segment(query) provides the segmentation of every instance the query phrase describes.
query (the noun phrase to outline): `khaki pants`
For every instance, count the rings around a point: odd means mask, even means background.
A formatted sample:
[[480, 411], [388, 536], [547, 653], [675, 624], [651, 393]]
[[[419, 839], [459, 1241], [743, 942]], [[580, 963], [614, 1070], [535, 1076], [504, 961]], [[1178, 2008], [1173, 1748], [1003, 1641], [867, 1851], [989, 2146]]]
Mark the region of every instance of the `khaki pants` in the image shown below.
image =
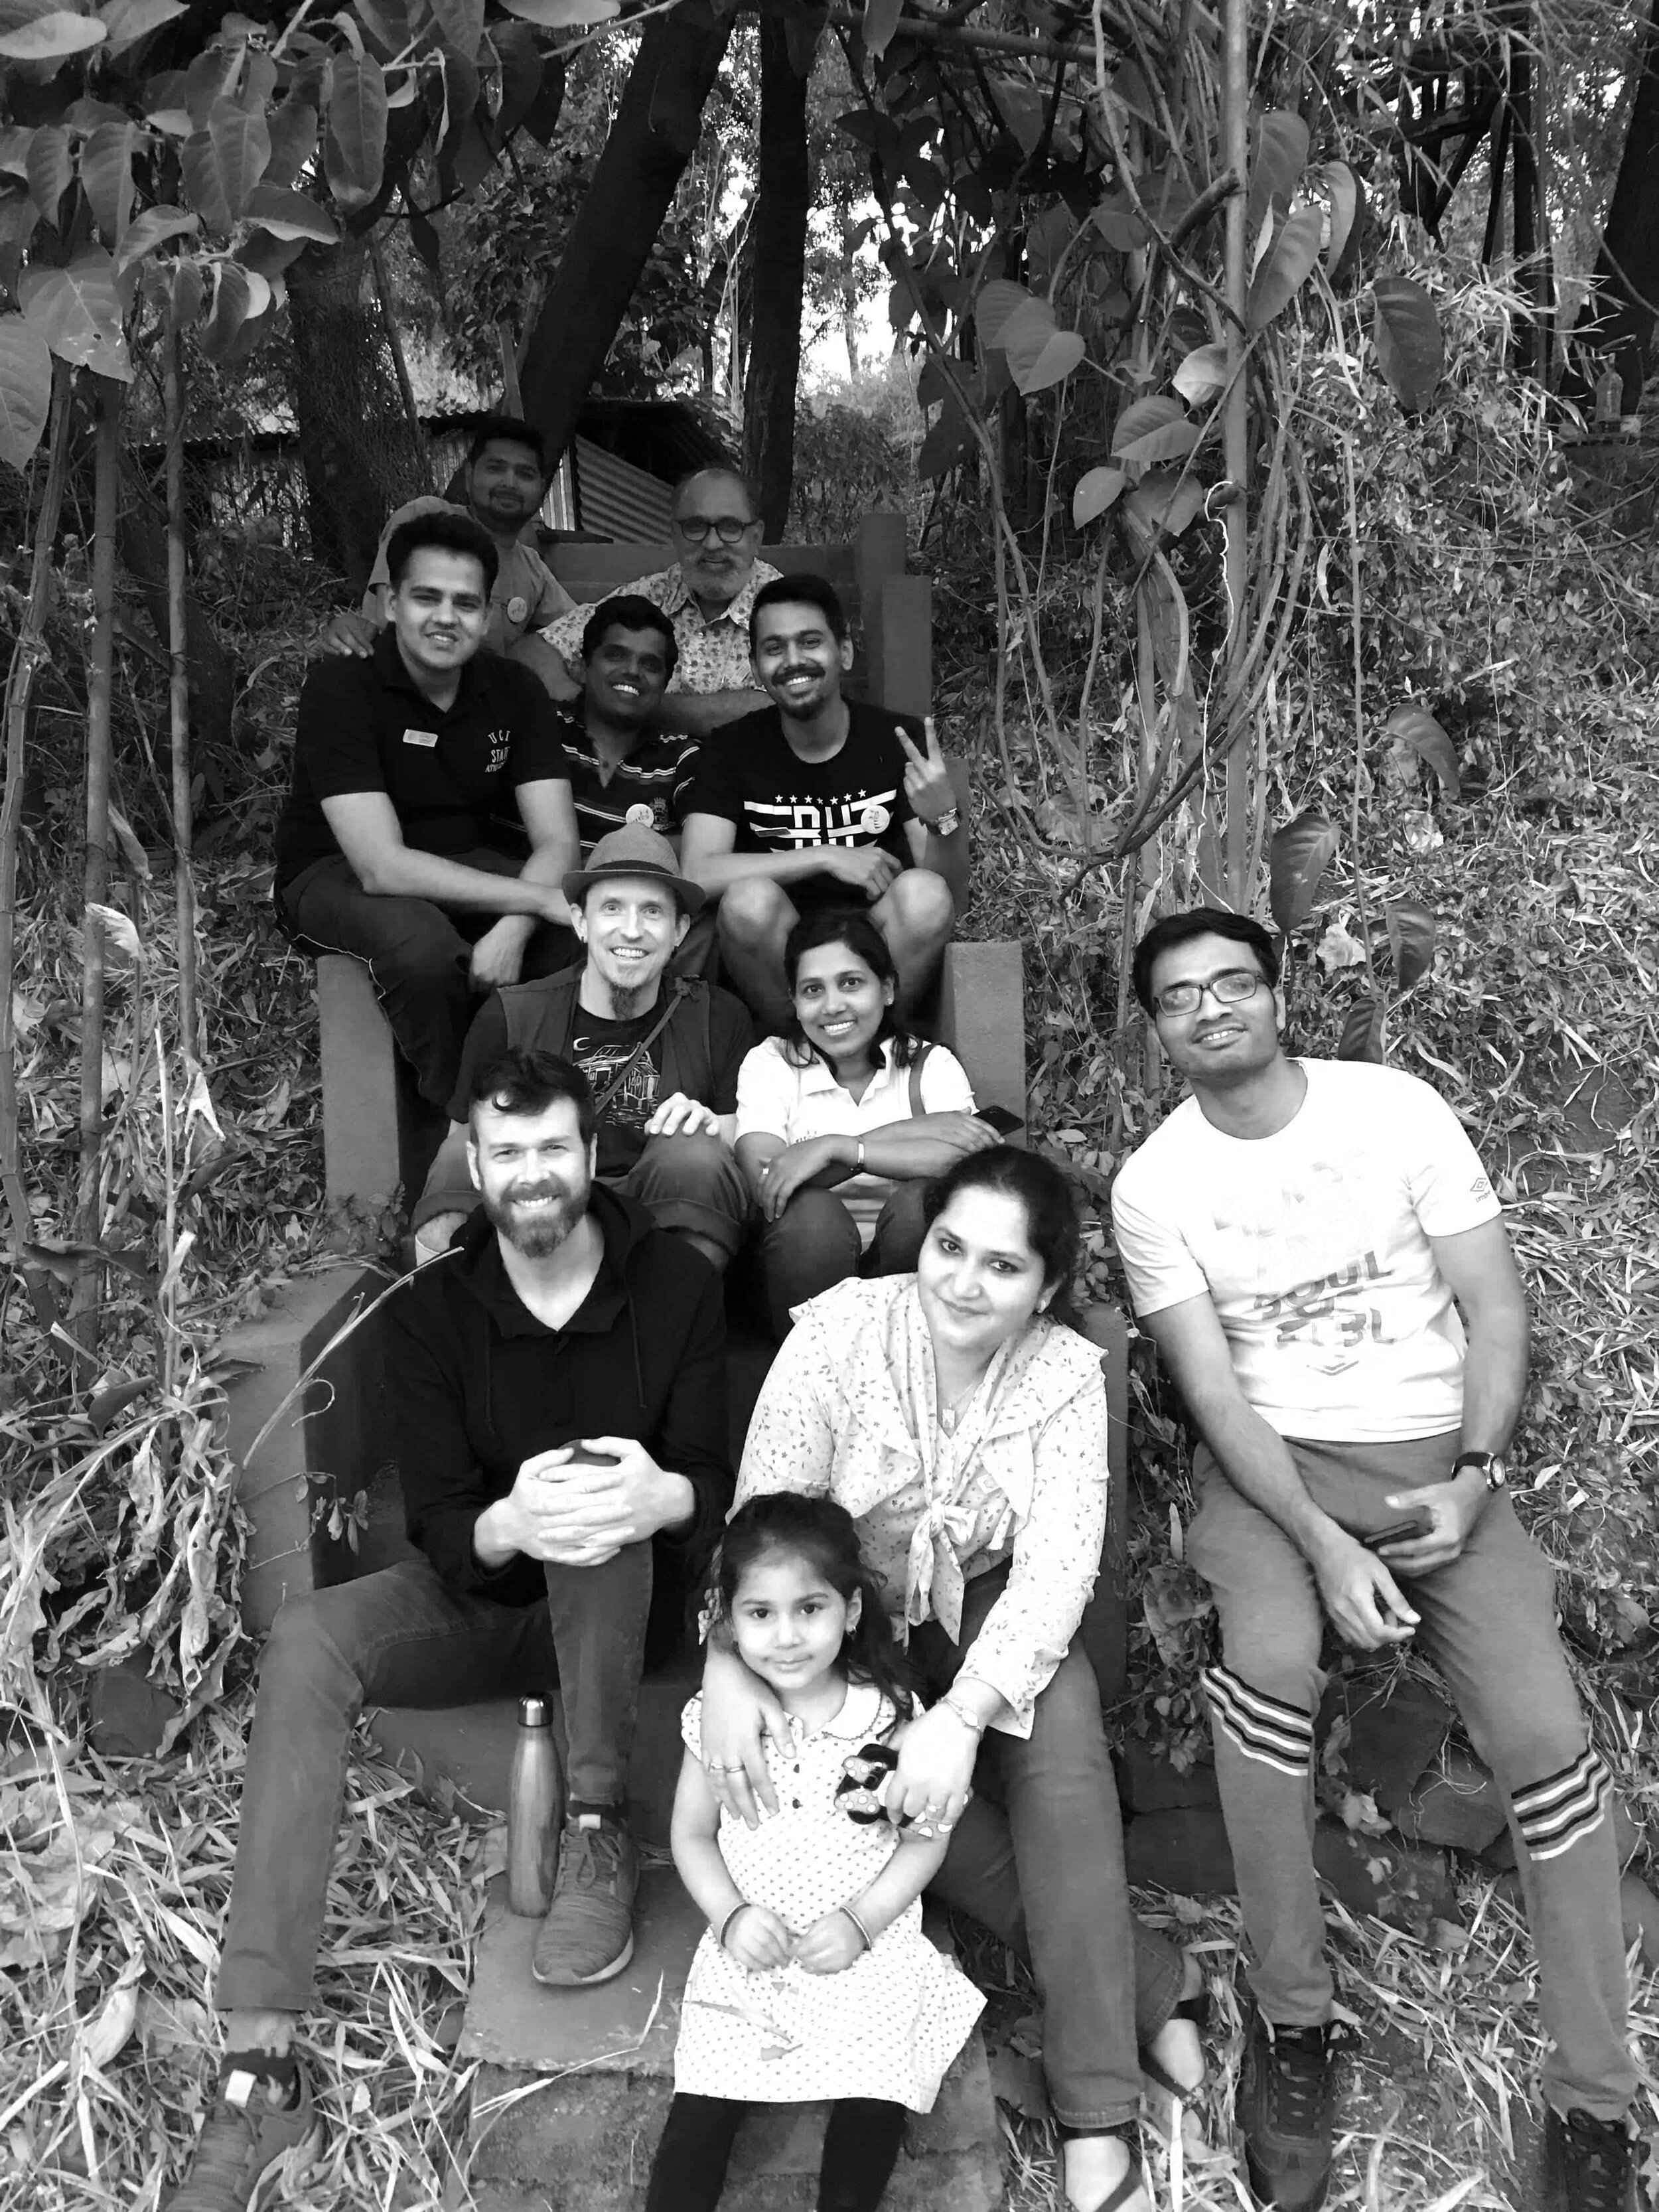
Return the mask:
[[[1503, 1789], [1540, 1970], [1540, 2012], [1553, 2047], [1544, 2066], [1545, 2094], [1559, 2112], [1578, 2105], [1601, 2119], [1622, 2116], [1637, 2087], [1626, 2037], [1627, 1994], [1608, 1777], [1592, 1748], [1555, 1629], [1553, 1571], [1501, 1495], [1491, 1500], [1459, 1559], [1404, 1584], [1421, 1621], [1417, 1641], [1443, 1673], [1472, 1741]], [[1221, 1625], [1223, 1662], [1206, 1675], [1220, 1793], [1239, 1886], [1254, 1993], [1270, 2022], [1311, 2026], [1329, 2017], [1333, 1990], [1312, 1856], [1314, 1720], [1322, 1682], [1318, 1665], [1324, 1622], [1312, 1570], [1283, 1533], [1233, 1487], [1203, 1447], [1195, 1459], [1201, 1506], [1188, 1536], [1188, 1558], [1213, 1589]], [[1400, 1518], [1384, 1502], [1392, 1491], [1450, 1479], [1456, 1433], [1385, 1445], [1286, 1441], [1314, 1502], [1352, 1534], [1376, 1532]]]

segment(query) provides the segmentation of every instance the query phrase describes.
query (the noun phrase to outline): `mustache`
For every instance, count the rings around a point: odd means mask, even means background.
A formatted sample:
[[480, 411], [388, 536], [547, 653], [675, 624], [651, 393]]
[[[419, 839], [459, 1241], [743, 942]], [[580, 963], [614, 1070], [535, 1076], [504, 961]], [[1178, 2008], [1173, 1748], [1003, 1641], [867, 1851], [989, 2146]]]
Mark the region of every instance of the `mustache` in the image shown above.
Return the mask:
[[809, 665], [799, 665], [781, 671], [772, 679], [776, 683], [781, 684], [803, 678], [811, 679], [823, 678], [825, 672], [822, 666]]

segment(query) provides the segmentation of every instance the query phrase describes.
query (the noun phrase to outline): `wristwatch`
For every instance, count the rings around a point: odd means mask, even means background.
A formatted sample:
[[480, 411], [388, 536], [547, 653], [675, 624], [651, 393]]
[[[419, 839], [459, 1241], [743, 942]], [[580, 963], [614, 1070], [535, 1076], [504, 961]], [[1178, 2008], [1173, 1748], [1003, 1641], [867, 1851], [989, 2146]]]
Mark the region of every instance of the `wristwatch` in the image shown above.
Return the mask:
[[1506, 1462], [1500, 1454], [1474, 1450], [1461, 1453], [1454, 1462], [1453, 1474], [1456, 1474], [1467, 1467], [1474, 1467], [1482, 1470], [1488, 1492], [1495, 1493], [1507, 1488], [1508, 1471]]
[[934, 833], [943, 837], [948, 837], [955, 834], [960, 827], [960, 813], [958, 808], [953, 805], [943, 812], [937, 820], [926, 825]]

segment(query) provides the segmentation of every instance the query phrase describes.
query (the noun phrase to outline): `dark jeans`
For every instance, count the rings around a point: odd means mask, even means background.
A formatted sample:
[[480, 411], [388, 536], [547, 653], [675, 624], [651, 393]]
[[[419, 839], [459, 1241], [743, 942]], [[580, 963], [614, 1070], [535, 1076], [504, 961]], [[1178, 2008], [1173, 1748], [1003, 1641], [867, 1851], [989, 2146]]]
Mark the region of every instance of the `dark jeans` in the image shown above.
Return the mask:
[[425, 1560], [406, 1561], [360, 1579], [289, 1600], [278, 1613], [263, 1656], [244, 1783], [232, 1896], [216, 1991], [221, 2008], [301, 2010], [310, 2004], [352, 1729], [366, 1704], [435, 1707], [560, 1687], [568, 1740], [567, 1785], [571, 1806], [596, 1809], [623, 1803], [653, 1582], [652, 1545], [631, 1545], [600, 1567], [546, 1566], [548, 1604], [512, 1608], [449, 1591]]
[[763, 1224], [760, 1255], [769, 1324], [780, 1342], [791, 1328], [791, 1309], [854, 1274], [870, 1278], [914, 1271], [926, 1232], [921, 1209], [922, 1182], [908, 1181], [896, 1184], [876, 1223], [870, 1246], [861, 1251], [858, 1224], [835, 1189], [805, 1188], [796, 1192], [777, 1219]]
[[[366, 963], [398, 1044], [412, 1066], [422, 1097], [447, 1110], [457, 1081], [465, 1034], [482, 1000], [468, 976], [471, 947], [501, 917], [489, 912], [447, 909], [425, 899], [369, 894], [343, 855], [315, 861], [276, 894], [280, 920], [311, 950], [349, 953]], [[554, 974], [581, 957], [573, 932], [539, 924], [526, 946], [520, 979], [530, 980]], [[462, 865], [495, 875], [518, 876], [521, 866], [488, 848], [449, 856]]]
[[[1043, 2003], [1043, 2067], [1055, 2118], [1064, 2125], [1090, 2133], [1134, 2118], [1142, 2085], [1136, 2045], [1150, 2042], [1170, 2017], [1184, 1972], [1179, 1950], [1134, 1917], [1129, 1905], [1120, 1812], [1095, 1674], [1077, 1641], [1036, 1703], [1031, 1736], [1024, 1741], [993, 1729], [984, 1735], [974, 1778], [975, 1792], [931, 1891], [981, 1922], [1029, 1963]], [[947, 1689], [1007, 1578], [1006, 1567], [969, 1583], [958, 1646], [933, 1621], [912, 1632], [908, 1652], [930, 1700]]]
[[614, 1187], [644, 1205], [662, 1229], [700, 1234], [715, 1244], [730, 1261], [742, 1242], [751, 1207], [750, 1188], [730, 1149], [716, 1137], [682, 1134], [647, 1139], [636, 1163]]
[[[720, 2198], [737, 2130], [749, 2106], [744, 2101], [676, 2093], [652, 2170], [644, 2212], [714, 2212]], [[845, 2099], [832, 2103], [821, 2160], [817, 2212], [876, 2212], [901, 2148], [905, 2107], [887, 2100]]]

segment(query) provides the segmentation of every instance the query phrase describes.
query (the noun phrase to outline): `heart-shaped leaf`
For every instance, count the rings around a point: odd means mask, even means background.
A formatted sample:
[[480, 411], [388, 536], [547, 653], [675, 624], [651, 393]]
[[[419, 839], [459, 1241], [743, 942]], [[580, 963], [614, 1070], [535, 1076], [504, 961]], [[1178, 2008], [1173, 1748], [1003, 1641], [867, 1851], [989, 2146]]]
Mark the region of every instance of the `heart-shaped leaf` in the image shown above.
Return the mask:
[[1421, 285], [1401, 276], [1377, 277], [1373, 287], [1375, 308], [1373, 334], [1382, 371], [1407, 412], [1418, 412], [1426, 406], [1443, 374], [1444, 351], [1439, 317], [1432, 299]]
[[89, 246], [76, 255], [67, 268], [33, 267], [23, 273], [19, 284], [20, 302], [27, 317], [58, 358], [125, 382], [133, 375], [122, 333], [122, 315], [111, 256], [102, 246]]
[[925, 480], [934, 479], [966, 456], [972, 447], [971, 435], [964, 418], [954, 409], [945, 408], [925, 436], [917, 458], [917, 473]]
[[245, 211], [246, 220], [286, 240], [303, 240], [327, 246], [337, 242], [338, 232], [324, 209], [303, 193], [262, 184], [252, 191]]
[[1421, 903], [1407, 899], [1388, 900], [1385, 908], [1386, 923], [1397, 984], [1401, 991], [1407, 989], [1430, 970], [1433, 962], [1437, 929], [1433, 915]]
[[431, 0], [432, 10], [447, 47], [469, 61], [476, 58], [483, 32], [485, 0]]
[[574, 29], [585, 27], [615, 18], [621, 11], [621, 0], [501, 0], [508, 13], [549, 29]]
[[1255, 239], [1270, 207], [1275, 204], [1287, 211], [1307, 161], [1310, 141], [1308, 125], [1295, 112], [1274, 110], [1262, 113], [1253, 130], [1247, 227], [1248, 235]]
[[1199, 441], [1200, 428], [1188, 419], [1180, 401], [1163, 393], [1137, 401], [1124, 411], [1115, 428], [1112, 448], [1114, 458], [1133, 467], [1147, 467], [1160, 462], [1186, 458]]
[[187, 0], [108, 0], [97, 11], [106, 27], [108, 50], [112, 53], [122, 52], [164, 24], [187, 12]]
[[317, 149], [319, 117], [316, 108], [291, 92], [271, 113], [269, 121], [270, 153], [261, 182], [263, 187], [291, 190]]
[[173, 206], [160, 206], [145, 210], [128, 227], [115, 260], [115, 273], [118, 276], [167, 240], [198, 233], [201, 228], [198, 216]]
[[1005, 350], [1013, 380], [1021, 394], [1027, 397], [1060, 383], [1073, 373], [1087, 356], [1084, 338], [1075, 332], [1055, 331], [1033, 355], [1027, 346], [1007, 346]]
[[1123, 470], [1099, 466], [1086, 472], [1075, 487], [1073, 497], [1073, 524], [1081, 529], [1108, 511], [1122, 494], [1129, 480]]
[[0, 34], [0, 57], [20, 61], [40, 62], [59, 60], [104, 42], [108, 35], [106, 25], [97, 18], [56, 9]]
[[1280, 224], [1251, 283], [1247, 307], [1247, 327], [1253, 332], [1261, 330], [1282, 311], [1308, 277], [1318, 259], [1326, 222], [1323, 209], [1316, 205], [1302, 208]]
[[73, 178], [73, 166], [67, 131], [53, 125], [35, 129], [25, 150], [24, 160], [31, 196], [43, 219], [56, 227], [60, 200]]
[[974, 312], [976, 333], [982, 348], [1000, 345], [1005, 327], [1016, 312], [1027, 307], [1036, 307], [1046, 313], [1049, 331], [1056, 327], [1051, 310], [1023, 287], [1008, 280], [994, 279], [986, 284], [975, 301]]
[[1382, 1063], [1386, 1056], [1386, 1015], [1382, 1000], [1364, 993], [1355, 999], [1344, 1024], [1335, 1054], [1337, 1060]]
[[1204, 343], [1187, 354], [1170, 379], [1176, 391], [1189, 405], [1202, 405], [1225, 389], [1229, 374], [1225, 345], [1218, 343]]
[[1407, 701], [1396, 707], [1384, 725], [1387, 734], [1408, 744], [1433, 771], [1447, 797], [1455, 799], [1461, 798], [1461, 779], [1455, 746], [1435, 716], [1416, 702]]
[[1151, 233], [1125, 192], [1120, 191], [1108, 195], [1093, 209], [1091, 218], [1108, 244], [1117, 252], [1127, 253], [1139, 251], [1150, 242]]
[[140, 137], [137, 127], [129, 121], [100, 124], [82, 146], [80, 164], [81, 180], [100, 232], [111, 246], [118, 246], [131, 218], [134, 193], [132, 159]]
[[379, 192], [384, 168], [387, 109], [384, 75], [378, 61], [346, 53], [334, 57], [325, 140], [325, 161], [328, 182], [337, 201], [349, 212], [368, 205]]
[[42, 332], [20, 313], [0, 314], [0, 456], [19, 471], [24, 469], [38, 446], [46, 420], [51, 394], [52, 372], [51, 350]]
[[1269, 903], [1273, 919], [1282, 937], [1289, 938], [1310, 912], [1319, 880], [1336, 850], [1337, 836], [1334, 826], [1321, 811], [1310, 808], [1273, 835], [1269, 856]]
[[1134, 542], [1143, 553], [1159, 544], [1163, 538], [1178, 538], [1192, 523], [1203, 505], [1204, 494], [1201, 486], [1177, 469], [1166, 467], [1152, 469], [1122, 503], [1121, 514]]

